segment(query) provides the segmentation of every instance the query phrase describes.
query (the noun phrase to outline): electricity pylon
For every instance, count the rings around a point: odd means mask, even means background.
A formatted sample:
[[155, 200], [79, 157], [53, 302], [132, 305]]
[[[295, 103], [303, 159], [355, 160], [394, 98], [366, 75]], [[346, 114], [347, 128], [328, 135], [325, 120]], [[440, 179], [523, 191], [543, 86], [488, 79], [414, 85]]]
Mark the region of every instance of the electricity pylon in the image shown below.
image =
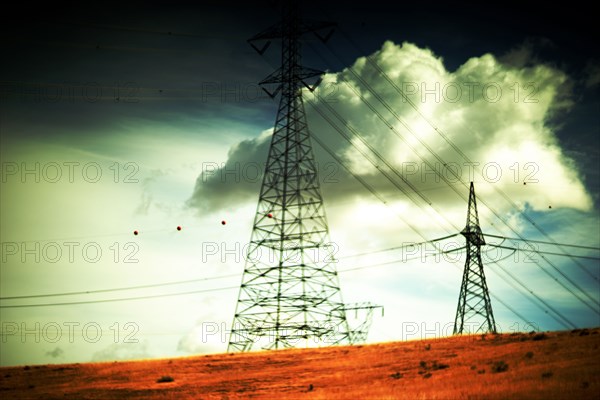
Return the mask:
[[346, 311], [355, 311], [355, 316], [357, 319], [359, 310], [366, 310], [366, 314], [364, 320], [359, 324], [351, 328], [350, 331], [349, 340], [351, 344], [360, 343], [364, 343], [367, 339], [368, 334], [372, 323], [373, 313], [376, 308], [381, 308], [383, 317], [384, 310], [383, 306], [378, 305], [374, 305], [369, 302], [361, 302], [363, 303], [346, 304], [344, 307]]
[[[318, 84], [321, 71], [301, 66], [301, 36], [312, 32], [325, 41], [331, 33], [334, 25], [330, 23], [301, 21], [294, 6], [284, 8], [283, 20], [247, 41], [262, 55], [273, 39], [281, 39], [282, 55], [281, 67], [259, 83], [272, 98], [281, 93], [279, 105], [260, 194], [228, 346], [228, 351], [246, 351], [255, 346], [265, 349], [295, 347], [304, 341], [308, 346], [311, 340], [317, 345], [330, 345], [352, 342], [330, 244], [327, 224], [302, 96], [302, 88], [313, 90]], [[316, 31], [329, 30], [325, 38]], [[260, 47], [256, 46], [260, 42], [267, 42]], [[310, 84], [311, 79], [318, 82]]]
[[[460, 232], [466, 239], [466, 258], [454, 327], [453, 334], [463, 334], [466, 329], [468, 333], [485, 332], [496, 333], [496, 327], [481, 257], [481, 246], [486, 244], [479, 223], [474, 185], [471, 181], [466, 227]], [[476, 328], [473, 332], [469, 331], [468, 327], [472, 323]]]

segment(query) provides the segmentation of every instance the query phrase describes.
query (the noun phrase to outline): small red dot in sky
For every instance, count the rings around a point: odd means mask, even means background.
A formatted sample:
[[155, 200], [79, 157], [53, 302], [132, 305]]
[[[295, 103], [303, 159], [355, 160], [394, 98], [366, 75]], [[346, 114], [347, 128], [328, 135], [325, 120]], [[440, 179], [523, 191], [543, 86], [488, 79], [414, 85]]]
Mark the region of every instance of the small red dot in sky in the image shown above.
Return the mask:
[[225, 225], [226, 223], [225, 219], [224, 221], [223, 219], [221, 222], [222, 225]]
[[181, 226], [177, 226], [176, 230], [177, 229], [179, 231], [183, 230], [182, 229], [182, 227]]
[[133, 234], [134, 232], [134, 235], [138, 235], [139, 231], [138, 233], [138, 230], [134, 230]]
[[267, 214], [268, 219], [269, 218], [273, 218], [273, 214], [272, 213], [268, 213], [270, 214]]

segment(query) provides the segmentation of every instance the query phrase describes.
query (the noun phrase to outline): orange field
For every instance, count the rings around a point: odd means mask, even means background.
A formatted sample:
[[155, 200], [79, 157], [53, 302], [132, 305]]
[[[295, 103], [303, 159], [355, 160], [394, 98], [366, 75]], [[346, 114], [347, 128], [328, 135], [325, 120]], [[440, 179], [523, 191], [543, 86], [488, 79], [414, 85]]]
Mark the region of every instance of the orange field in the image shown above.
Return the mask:
[[600, 399], [600, 328], [562, 332], [464, 336], [420, 341], [397, 342], [358, 346], [333, 347], [317, 349], [297, 349], [237, 354], [222, 354], [170, 359], [80, 364], [20, 366], [0, 368], [0, 399], [117, 399], [121, 398], [152, 399], [240, 399], [255, 398], [278, 399], [524, 399]]

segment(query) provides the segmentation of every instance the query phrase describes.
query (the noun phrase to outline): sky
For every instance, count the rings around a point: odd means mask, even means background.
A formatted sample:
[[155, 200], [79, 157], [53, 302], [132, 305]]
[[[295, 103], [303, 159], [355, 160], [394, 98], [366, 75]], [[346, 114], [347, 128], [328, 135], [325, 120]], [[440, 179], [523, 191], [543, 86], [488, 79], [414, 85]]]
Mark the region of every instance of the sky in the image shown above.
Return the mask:
[[[274, 42], [261, 57], [245, 41], [280, 18], [275, 3], [238, 4], [222, 2], [165, 4], [157, 3], [52, 7], [16, 10], [2, 29], [0, 133], [0, 244], [0, 365], [41, 364], [184, 356], [224, 352], [244, 267], [244, 252], [250, 236], [278, 100], [268, 98], [257, 83], [278, 67], [280, 46]], [[482, 251], [495, 319], [501, 331], [555, 330], [599, 326], [599, 103], [600, 63], [592, 37], [592, 14], [576, 3], [563, 10], [535, 3], [483, 6], [479, 3], [388, 4], [376, 1], [365, 4], [303, 2], [305, 17], [338, 23], [327, 44], [310, 37], [303, 43], [303, 64], [325, 72], [316, 91], [303, 94], [344, 301], [384, 305], [385, 314], [374, 313], [369, 342], [448, 336], [452, 331], [464, 262], [464, 251], [439, 255], [433, 246], [400, 247], [456, 234], [465, 226], [469, 183], [474, 180], [482, 231], [491, 235]], [[438, 243], [446, 250], [465, 246], [459, 234]], [[502, 237], [548, 242], [531, 244], [542, 253], [526, 252], [527, 242]], [[356, 177], [378, 193], [374, 196]]]

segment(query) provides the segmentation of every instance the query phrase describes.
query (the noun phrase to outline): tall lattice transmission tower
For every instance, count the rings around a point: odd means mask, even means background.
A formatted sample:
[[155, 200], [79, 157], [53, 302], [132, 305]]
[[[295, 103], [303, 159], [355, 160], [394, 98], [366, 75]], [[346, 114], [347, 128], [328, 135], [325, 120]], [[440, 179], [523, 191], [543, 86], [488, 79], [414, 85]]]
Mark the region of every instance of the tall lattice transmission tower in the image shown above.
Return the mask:
[[[496, 333], [496, 326], [493, 314], [488, 288], [486, 282], [481, 255], [481, 246], [486, 244], [479, 223], [474, 185], [471, 181], [470, 188], [467, 221], [466, 227], [460, 232], [466, 239], [466, 258], [454, 327], [454, 334], [462, 334], [466, 331], [470, 333], [483, 332]], [[476, 328], [472, 331], [468, 328], [472, 324]]]
[[[246, 351], [255, 346], [265, 349], [275, 349], [303, 345], [329, 345], [353, 342], [353, 338], [363, 338], [360, 332], [351, 332], [346, 317], [346, 307], [343, 303], [334, 261], [331, 256], [328, 227], [302, 97], [303, 88], [314, 90], [323, 71], [301, 66], [301, 36], [312, 32], [325, 41], [333, 31], [334, 23], [301, 21], [296, 5], [285, 5], [282, 21], [247, 40], [262, 55], [273, 39], [281, 39], [281, 67], [259, 83], [271, 97], [281, 96], [260, 194], [228, 347], [228, 351]], [[369, 304], [360, 309], [377, 307]], [[317, 31], [324, 32], [325, 36], [319, 35]]]

